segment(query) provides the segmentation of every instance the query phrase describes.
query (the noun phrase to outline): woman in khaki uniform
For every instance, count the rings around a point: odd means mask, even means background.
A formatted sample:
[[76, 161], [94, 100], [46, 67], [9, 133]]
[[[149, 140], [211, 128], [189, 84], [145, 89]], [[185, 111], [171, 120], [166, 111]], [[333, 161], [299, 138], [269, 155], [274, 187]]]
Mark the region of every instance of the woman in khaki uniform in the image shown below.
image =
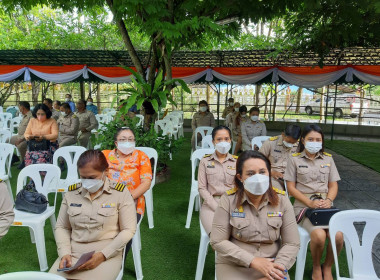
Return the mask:
[[237, 142], [236, 144], [235, 151], [232, 152], [236, 155], [241, 150], [242, 144], [242, 140], [241, 125], [246, 122], [249, 121], [249, 117], [247, 115], [247, 107], [243, 104], [239, 109], [239, 114], [237, 115], [233, 121], [232, 126], [233, 140]]
[[[233, 111], [228, 114], [225, 119], [225, 126], [231, 129], [232, 131], [233, 120], [234, 122], [235, 117], [239, 115], [240, 102], [236, 102], [233, 106]], [[237, 141], [234, 138], [232, 139], [235, 141]]]
[[199, 165], [198, 176], [198, 189], [203, 202], [201, 209], [200, 216], [203, 225], [207, 233], [210, 234], [212, 225], [213, 216], [221, 196], [224, 192], [234, 187], [234, 179], [236, 172], [236, 157], [228, 153], [231, 147], [231, 132], [226, 126], [219, 126], [213, 129], [212, 134], [213, 143], [216, 149], [214, 153], [210, 155], [206, 155], [201, 161]]
[[[109, 180], [105, 173], [108, 166], [107, 160], [101, 151], [88, 150], [82, 154], [77, 163], [80, 176], [82, 182], [71, 186], [63, 199], [58, 218], [55, 233], [59, 256], [49, 272], [57, 274], [69, 279], [114, 280], [121, 270], [122, 254], [127, 242], [131, 240], [136, 230], [136, 214], [135, 205], [130, 193], [125, 185]], [[57, 272], [57, 268], [71, 267], [77, 262], [81, 255], [95, 250], [91, 259], [84, 263], [71, 273]]]
[[263, 143], [259, 151], [263, 154], [270, 160], [272, 168], [271, 172], [272, 178], [272, 185], [273, 187], [281, 190], [285, 190], [283, 178], [285, 171], [287, 162], [289, 157], [294, 153], [295, 153], [298, 147], [298, 141], [301, 134], [301, 128], [296, 125], [288, 125], [284, 131], [281, 135], [272, 137]]
[[279, 196], [273, 189], [270, 182], [271, 168], [269, 160], [259, 152], [250, 150], [242, 153], [238, 158], [236, 167], [235, 188], [228, 191], [222, 197], [214, 216], [210, 241], [217, 254], [216, 267], [217, 280], [274, 279], [289, 279], [288, 271], [294, 263], [300, 246], [299, 235], [292, 205], [283, 192]]
[[[213, 114], [209, 111], [209, 107], [207, 101], [203, 100], [202, 99], [199, 103], [199, 111], [194, 114], [193, 116], [192, 123], [192, 127], [193, 133], [191, 141], [192, 145], [192, 149], [194, 150], [196, 149], [195, 144], [195, 131], [197, 127], [203, 126], [214, 127], [215, 125], [215, 119]], [[197, 142], [201, 141], [201, 136], [198, 132], [197, 138], [198, 136]]]
[[[299, 215], [303, 208], [331, 208], [338, 192], [338, 182], [340, 179], [338, 172], [331, 154], [324, 153], [324, 136], [320, 127], [316, 125], [309, 125], [304, 128], [299, 145], [299, 152], [292, 155], [289, 159], [285, 173], [284, 179], [286, 180], [289, 194], [295, 198], [294, 207], [295, 215]], [[331, 244], [329, 241], [324, 265], [320, 264], [326, 240], [329, 237], [328, 226], [313, 226], [307, 217], [303, 217], [299, 224], [309, 232], [311, 239], [310, 244], [310, 248], [313, 261], [313, 268], [312, 279], [316, 280], [327, 279], [333, 279], [331, 269], [334, 262]], [[336, 237], [337, 249], [339, 253], [343, 245], [343, 236], [340, 232]], [[312, 200], [312, 196], [316, 194], [322, 197], [321, 199]]]
[[266, 136], [267, 133], [265, 124], [259, 119], [259, 115], [260, 111], [258, 107], [252, 107], [249, 112], [250, 117], [250, 121], [245, 122], [241, 124], [242, 144], [243, 151], [250, 150], [252, 149], [251, 144], [251, 142], [254, 137], [261, 136]]

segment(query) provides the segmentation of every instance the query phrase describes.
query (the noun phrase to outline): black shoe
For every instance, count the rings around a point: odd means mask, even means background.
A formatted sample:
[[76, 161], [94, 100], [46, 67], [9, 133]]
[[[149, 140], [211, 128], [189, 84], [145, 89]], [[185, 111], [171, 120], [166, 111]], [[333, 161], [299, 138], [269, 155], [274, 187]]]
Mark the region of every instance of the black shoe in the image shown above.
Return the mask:
[[15, 154], [13, 154], [11, 164], [12, 165], [15, 163], [20, 161], [20, 158]]
[[23, 169], [25, 166], [25, 162], [23, 161], [16, 167], [20, 170]]

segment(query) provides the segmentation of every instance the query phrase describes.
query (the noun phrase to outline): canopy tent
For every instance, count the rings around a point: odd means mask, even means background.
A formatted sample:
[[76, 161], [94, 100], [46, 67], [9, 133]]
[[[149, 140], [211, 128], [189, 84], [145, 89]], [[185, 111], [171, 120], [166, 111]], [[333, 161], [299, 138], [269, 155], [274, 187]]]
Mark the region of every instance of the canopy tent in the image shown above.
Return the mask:
[[[224, 83], [244, 85], [248, 84], [269, 83], [290, 84], [302, 87], [316, 88], [335, 83], [364, 83], [380, 85], [380, 49], [351, 48], [340, 51], [332, 51], [324, 60], [325, 66], [321, 68], [317, 66], [319, 59], [315, 54], [281, 54], [274, 58], [270, 56], [272, 51], [236, 51], [200, 52], [177, 52], [173, 54], [173, 78], [181, 78], [187, 83]], [[52, 50], [2, 50], [0, 54], [0, 82], [8, 82], [14, 80], [32, 81], [39, 80], [61, 83], [82, 81], [116, 83], [127, 83], [131, 81], [132, 74], [119, 65], [133, 66], [127, 51], [102, 51]], [[147, 53], [140, 51], [141, 60], [145, 63]]]

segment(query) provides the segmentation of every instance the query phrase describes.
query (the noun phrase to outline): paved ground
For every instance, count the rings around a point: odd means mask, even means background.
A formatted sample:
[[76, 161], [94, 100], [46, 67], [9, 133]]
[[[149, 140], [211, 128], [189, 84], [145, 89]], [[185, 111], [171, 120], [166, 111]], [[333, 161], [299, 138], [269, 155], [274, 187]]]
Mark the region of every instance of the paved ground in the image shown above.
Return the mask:
[[[340, 176], [342, 180], [339, 183], [339, 192], [335, 203], [336, 207], [343, 210], [352, 209], [370, 209], [380, 211], [380, 173], [359, 164], [339, 154], [330, 151], [333, 155], [333, 157], [338, 169]], [[376, 239], [375, 239], [372, 251], [374, 266], [378, 276], [380, 279], [380, 235], [379, 233]]]

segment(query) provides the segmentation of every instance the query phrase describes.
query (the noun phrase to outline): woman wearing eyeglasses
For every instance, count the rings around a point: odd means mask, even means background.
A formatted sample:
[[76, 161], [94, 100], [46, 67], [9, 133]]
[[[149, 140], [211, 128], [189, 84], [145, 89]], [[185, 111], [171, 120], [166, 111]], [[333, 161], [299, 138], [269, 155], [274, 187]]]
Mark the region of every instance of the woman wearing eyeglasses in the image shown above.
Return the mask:
[[107, 159], [109, 165], [107, 174], [110, 179], [119, 183], [125, 184], [129, 190], [136, 204], [136, 210], [138, 215], [144, 215], [145, 205], [144, 193], [149, 189], [152, 179], [152, 171], [149, 157], [142, 151], [135, 149], [135, 136], [133, 131], [129, 128], [120, 128], [116, 133], [114, 137], [116, 149], [112, 150], [104, 150], [103, 152]]

